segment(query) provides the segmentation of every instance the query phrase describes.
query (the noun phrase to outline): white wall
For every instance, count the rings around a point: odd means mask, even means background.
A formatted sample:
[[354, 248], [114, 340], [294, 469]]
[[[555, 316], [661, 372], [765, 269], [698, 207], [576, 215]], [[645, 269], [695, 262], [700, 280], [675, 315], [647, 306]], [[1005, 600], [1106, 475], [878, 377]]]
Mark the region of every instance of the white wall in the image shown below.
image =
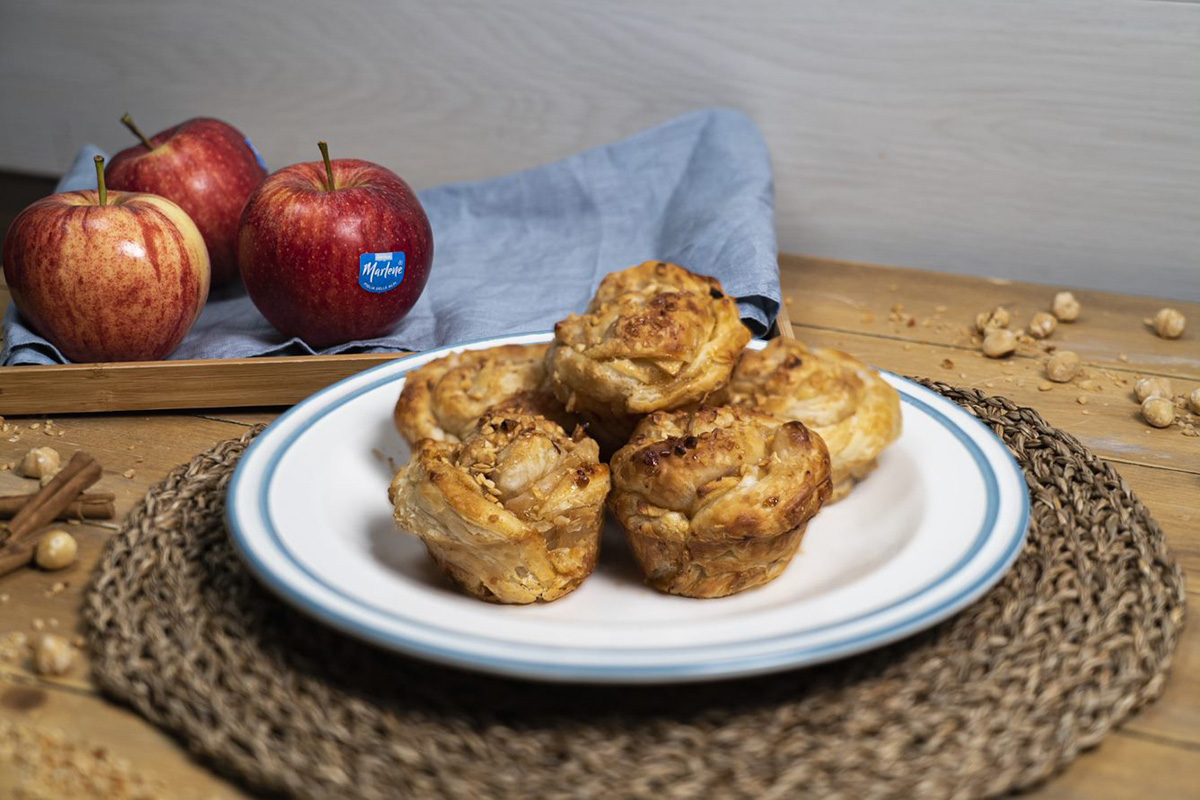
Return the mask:
[[635, 0], [376, 2], [188, 0], [1, 0], [0, 16], [0, 168], [52, 173], [61, 170], [85, 140], [115, 150], [130, 141], [117, 119], [127, 109], [150, 131], [201, 113], [228, 119], [252, 136], [272, 166], [316, 158], [315, 140], [326, 137], [337, 154], [385, 162], [418, 187], [494, 175], [548, 161], [636, 131], [691, 108], [717, 104], [743, 108], [760, 123], [774, 156], [781, 246], [789, 251], [1197, 299], [1200, 295], [1200, 5], [1157, 0], [1009, 2], [910, 0], [768, 2]]

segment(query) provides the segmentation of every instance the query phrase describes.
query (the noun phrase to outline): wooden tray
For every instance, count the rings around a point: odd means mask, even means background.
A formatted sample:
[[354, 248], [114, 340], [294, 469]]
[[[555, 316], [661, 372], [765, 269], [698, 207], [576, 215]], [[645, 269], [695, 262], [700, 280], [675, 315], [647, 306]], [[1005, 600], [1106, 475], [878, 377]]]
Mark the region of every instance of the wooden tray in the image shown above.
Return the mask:
[[407, 354], [384, 353], [323, 356], [300, 356], [0, 367], [0, 415], [41, 415], [65, 413], [292, 405], [318, 390], [348, 376]]

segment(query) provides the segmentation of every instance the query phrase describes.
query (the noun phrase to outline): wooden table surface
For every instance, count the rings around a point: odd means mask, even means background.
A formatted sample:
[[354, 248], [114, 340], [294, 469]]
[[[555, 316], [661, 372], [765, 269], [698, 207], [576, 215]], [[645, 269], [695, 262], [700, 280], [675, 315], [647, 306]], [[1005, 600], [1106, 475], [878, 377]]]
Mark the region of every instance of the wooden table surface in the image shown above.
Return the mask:
[[[1152, 429], [1140, 421], [1131, 383], [1141, 375], [1169, 376], [1178, 393], [1200, 387], [1200, 304], [1076, 290], [1083, 311], [1077, 323], [1060, 325], [1051, 342], [1079, 353], [1096, 389], [1057, 384], [1045, 391], [1041, 354], [1027, 346], [1005, 361], [982, 358], [967, 331], [977, 312], [1001, 303], [1014, 312], [1014, 326], [1025, 325], [1033, 312], [1048, 308], [1053, 287], [791, 256], [782, 258], [783, 287], [794, 331], [804, 341], [843, 349], [898, 374], [928, 376], [1005, 395], [1042, 413], [1049, 422], [1073, 433], [1097, 453], [1112, 462], [1155, 515], [1188, 575], [1190, 599], [1200, 586], [1200, 438], [1185, 436], [1181, 428]], [[1195, 798], [1200, 770], [1200, 627], [1192, 625], [1183, 635], [1163, 697], [1031, 796], [1061, 798]], [[101, 459], [106, 471], [97, 489], [115, 492], [119, 518], [171, 468], [221, 440], [242, 435], [250, 425], [272, 420], [280, 411], [224, 411], [86, 415], [53, 418], [53, 427], [66, 433], [47, 438], [44, 418], [8, 419], [17, 429], [0, 436], [0, 464], [16, 461], [32, 446], [52, 445], [66, 455], [83, 448]], [[245, 794], [192, 761], [177, 742], [97, 693], [82, 658], [69, 675], [56, 679], [37, 678], [28, 662], [0, 662], [0, 717], [40, 729], [56, 729], [69, 739], [106, 748], [112, 756], [129, 760], [134, 771], [164, 782], [169, 797], [241, 797]], [[80, 591], [115, 524], [73, 526], [82, 553], [77, 565], [56, 574], [27, 569], [0, 579], [0, 632], [54, 630], [74, 635], [80, 631]], [[1185, 312], [1192, 326], [1179, 341], [1160, 340], [1142, 322], [1165, 304]], [[30, 482], [0, 471], [0, 493], [30, 490]], [[6, 767], [0, 763], [0, 786], [6, 785]]]

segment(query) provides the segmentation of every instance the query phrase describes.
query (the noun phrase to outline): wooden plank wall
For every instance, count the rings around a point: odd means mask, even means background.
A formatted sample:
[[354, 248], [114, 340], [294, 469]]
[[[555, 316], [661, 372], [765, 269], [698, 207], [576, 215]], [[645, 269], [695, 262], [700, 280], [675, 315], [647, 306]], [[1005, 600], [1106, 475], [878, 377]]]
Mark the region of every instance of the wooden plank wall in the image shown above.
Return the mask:
[[227, 118], [251, 134], [272, 166], [316, 158], [315, 140], [327, 137], [336, 155], [355, 155], [389, 164], [418, 187], [495, 175], [544, 162], [631, 133], [692, 108], [720, 104], [746, 110], [759, 122], [771, 148], [776, 169], [781, 248], [786, 251], [1194, 299], [1200, 290], [1200, 5], [1159, 0], [1010, 2], [974, 0], [806, 0], [799, 2], [700, 0], [446, 0], [437, 3], [391, 0], [241, 2], [237, 0], [5, 0], [0, 10], [0, 168], [56, 174], [85, 140], [113, 149], [129, 143], [117, 117], [128, 109], [151, 131], [198, 113]]

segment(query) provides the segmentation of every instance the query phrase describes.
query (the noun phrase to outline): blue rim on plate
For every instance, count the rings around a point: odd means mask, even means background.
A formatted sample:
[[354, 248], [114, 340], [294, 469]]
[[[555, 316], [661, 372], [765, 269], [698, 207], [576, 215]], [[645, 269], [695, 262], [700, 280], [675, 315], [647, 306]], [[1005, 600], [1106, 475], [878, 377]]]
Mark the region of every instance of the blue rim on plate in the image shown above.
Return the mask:
[[[451, 665], [493, 673], [540, 680], [618, 683], [647, 683], [739, 677], [825, 662], [888, 644], [926, 628], [964, 608], [992, 587], [1010, 568], [1024, 543], [1030, 507], [1022, 471], [1006, 447], [975, 417], [934, 392], [911, 381], [883, 372], [900, 392], [902, 401], [920, 410], [950, 432], [971, 456], [983, 480], [987, 497], [983, 521], [966, 552], [948, 569], [908, 595], [849, 619], [741, 643], [670, 647], [669, 653], [688, 652], [692, 659], [686, 663], [656, 664], [564, 663], [553, 658], [566, 652], [576, 659], [592, 651], [578, 647], [562, 647], [494, 640], [490, 643], [511, 648], [513, 653], [499, 656], [479, 653], [472, 645], [486, 638], [454, 634], [463, 640], [448, 648], [361, 621], [312, 596], [314, 587], [375, 616], [382, 615], [416, 630], [430, 632], [435, 626], [346, 594], [299, 561], [275, 528], [267, 503], [276, 468], [293, 443], [315, 422], [358, 396], [397, 381], [420, 364], [462, 348], [534, 337], [533, 341], [549, 339], [549, 333], [530, 333], [488, 338], [446, 347], [375, 367], [320, 390], [279, 417], [244, 453], [228, 489], [226, 519], [238, 552], [260, 580], [289, 603], [344, 632], [400, 652]], [[820, 645], [793, 644], [814, 634], [872, 620], [929, 595], [967, 566], [995, 535], [1003, 538], [1004, 546], [975, 580], [934, 606], [874, 630]], [[976, 441], [963, 428], [972, 426], [1000, 447], [1006, 466], [1020, 483], [1020, 513], [1011, 529], [999, 531], [995, 527], [1001, 502], [999, 475]], [[252, 523], [236, 513], [252, 477], [248, 466], [263, 452], [268, 459], [255, 488], [252, 507], [273, 554], [282, 558], [310, 584], [301, 588], [262, 559], [247, 530]], [[319, 410], [304, 426], [278, 436], [286, 421], [317, 406], [322, 399], [354, 382], [363, 384]], [[765, 644], [773, 645], [769, 653], [738, 654], [737, 649], [755, 649]], [[594, 652], [610, 656], [622, 648], [605, 647]], [[639, 648], [636, 654], [643, 660], [653, 653]], [[382, 372], [387, 374], [370, 381], [364, 379]]]

